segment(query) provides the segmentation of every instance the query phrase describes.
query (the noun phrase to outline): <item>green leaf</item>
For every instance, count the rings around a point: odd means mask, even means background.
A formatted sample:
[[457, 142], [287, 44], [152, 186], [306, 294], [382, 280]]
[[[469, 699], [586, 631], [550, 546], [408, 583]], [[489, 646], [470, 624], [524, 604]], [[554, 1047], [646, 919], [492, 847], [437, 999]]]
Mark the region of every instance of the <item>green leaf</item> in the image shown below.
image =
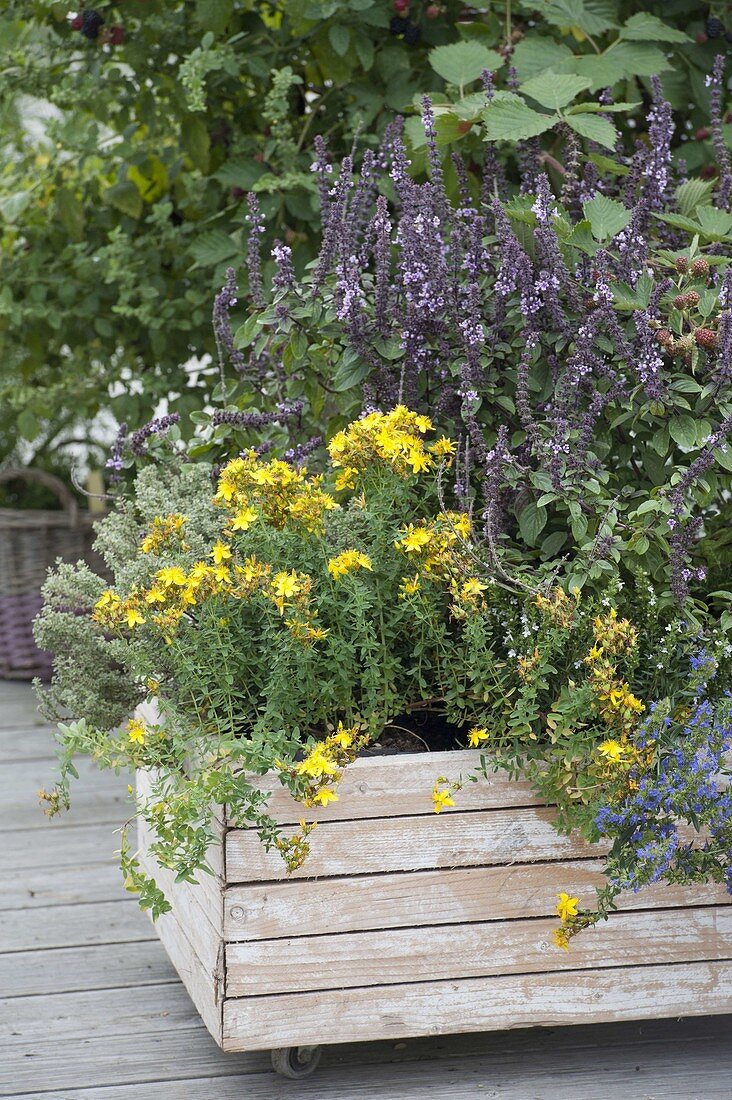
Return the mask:
[[367, 72], [373, 67], [375, 53], [373, 42], [366, 34], [359, 32], [355, 38], [355, 49], [363, 70]]
[[714, 180], [694, 179], [687, 180], [676, 189], [676, 200], [680, 215], [687, 217], [692, 216], [700, 205], [708, 205], [711, 201], [711, 196]]
[[721, 447], [714, 450], [713, 454], [716, 461], [723, 469], [729, 472], [732, 472], [732, 448], [728, 447], [723, 450]]
[[592, 256], [596, 254], [600, 247], [598, 242], [592, 234], [591, 225], [588, 219], [584, 219], [575, 226], [569, 239], [569, 243]]
[[595, 102], [589, 103], [581, 103], [573, 105], [569, 112], [573, 114], [586, 113], [619, 113], [633, 110], [640, 106], [640, 102], [621, 102], [623, 101], [607, 105]]
[[85, 217], [82, 204], [71, 189], [62, 187], [55, 192], [55, 199], [56, 209], [61, 223], [71, 239], [75, 241], [81, 241], [84, 236]]
[[546, 509], [542, 507], [538, 507], [536, 503], [530, 502], [521, 511], [518, 517], [519, 528], [523, 538], [529, 546], [535, 546], [539, 535], [545, 526], [547, 521], [547, 513]]
[[222, 34], [226, 28], [233, 12], [233, 0], [197, 0], [195, 12], [195, 20], [202, 29], [218, 34]]
[[628, 42], [619, 42], [616, 46], [599, 55], [591, 54], [576, 56], [564, 62], [561, 66], [561, 71], [574, 73], [588, 77], [591, 81], [590, 90], [595, 92], [607, 87], [611, 87], [622, 80], [628, 80], [635, 76], [648, 76], [666, 71], [671, 67], [663, 52], [658, 48], [644, 43]]
[[432, 69], [447, 82], [461, 87], [479, 78], [483, 70], [494, 72], [503, 66], [504, 60], [498, 53], [473, 40], [469, 40], [436, 47], [430, 51], [429, 60]]
[[589, 221], [594, 236], [601, 241], [613, 238], [629, 224], [632, 214], [622, 203], [603, 195], [598, 195], [583, 204], [583, 209], [586, 217]]
[[329, 40], [337, 55], [343, 57], [348, 51], [350, 40], [350, 33], [347, 27], [340, 23], [335, 23], [330, 26], [328, 33]]
[[143, 209], [143, 200], [138, 188], [130, 181], [122, 181], [103, 191], [102, 197], [105, 202], [133, 218], [139, 218]]
[[673, 440], [681, 446], [684, 450], [689, 451], [697, 447], [697, 427], [695, 418], [688, 414], [683, 414], [679, 416], [671, 418], [668, 425], [669, 432]]
[[0, 199], [0, 215], [6, 222], [11, 223], [15, 222], [25, 210], [28, 206], [31, 200], [31, 191], [21, 191], [6, 196]]
[[353, 361], [342, 361], [338, 366], [335, 371], [331, 385], [332, 390], [339, 393], [350, 389], [360, 384], [367, 376], [369, 372], [369, 366], [358, 358]]
[[656, 16], [648, 12], [639, 12], [629, 18], [621, 29], [619, 37], [626, 40], [676, 43], [681, 42], [689, 42], [690, 38], [683, 32], [666, 24]]
[[618, 132], [610, 121], [599, 116], [583, 114], [578, 115], [568, 114], [565, 118], [566, 123], [580, 135], [611, 150], [615, 148], [618, 138]]
[[235, 256], [239, 250], [237, 245], [231, 237], [221, 229], [215, 229], [201, 235], [192, 240], [189, 246], [189, 250], [196, 264], [200, 266], [209, 267], [215, 266]]
[[697, 219], [703, 233], [712, 238], [720, 239], [730, 233], [732, 229], [732, 214], [711, 205], [706, 205], [699, 208], [697, 212]]
[[543, 558], [553, 558], [558, 554], [565, 544], [567, 539], [567, 533], [563, 531], [558, 531], [548, 535], [542, 542], [540, 548]]
[[570, 74], [548, 72], [524, 82], [520, 89], [522, 94], [535, 100], [543, 106], [555, 111], [566, 106], [579, 94], [588, 88], [591, 82], [587, 77]]
[[214, 178], [227, 187], [239, 187], [245, 191], [251, 189], [254, 185], [266, 172], [266, 167], [251, 158], [235, 157], [225, 162], [214, 174]]
[[615, 17], [617, 5], [609, 0], [549, 0], [549, 2], [541, 5], [539, 10], [544, 19], [557, 26], [576, 27], [590, 35], [602, 34], [616, 26]]
[[536, 136], [551, 128], [558, 120], [558, 116], [539, 113], [528, 107], [519, 96], [511, 95], [492, 102], [483, 113], [486, 139], [490, 141], [509, 141], [514, 142]]
[[39, 434], [41, 425], [35, 414], [28, 409], [25, 409], [18, 415], [16, 423], [18, 430], [23, 438], [29, 441], [33, 441]]
[[564, 62], [573, 58], [572, 51], [565, 45], [558, 43], [553, 38], [535, 36], [531, 35], [524, 38], [518, 43], [512, 55], [512, 63], [520, 80], [525, 81], [549, 69], [555, 69]]
[[210, 138], [206, 125], [201, 118], [196, 115], [190, 114], [183, 118], [181, 125], [181, 139], [184, 147], [195, 167], [205, 174], [207, 173], [209, 168]]

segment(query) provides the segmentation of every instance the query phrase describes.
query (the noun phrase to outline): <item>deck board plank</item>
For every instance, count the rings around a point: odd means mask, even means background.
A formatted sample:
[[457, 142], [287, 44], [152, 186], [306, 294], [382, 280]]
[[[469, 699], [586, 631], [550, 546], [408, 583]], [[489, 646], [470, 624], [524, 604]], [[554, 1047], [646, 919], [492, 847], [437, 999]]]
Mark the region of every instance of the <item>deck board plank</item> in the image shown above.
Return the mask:
[[0, 683], [0, 790], [8, 793], [0, 841], [0, 1022], [0, 1096], [24, 1100], [269, 1100], [297, 1097], [325, 1100], [423, 1100], [427, 1097], [564, 1100], [568, 1094], [600, 1100], [728, 1100], [732, 1070], [732, 1016], [722, 1016], [457, 1035], [332, 1046], [325, 1051], [321, 1070], [313, 1079], [293, 1085], [272, 1076], [267, 1054], [223, 1054], [207, 1033], [148, 922], [122, 887], [114, 856], [120, 840], [114, 829], [124, 820], [127, 777], [107, 775], [93, 786], [78, 784], [72, 812], [48, 823], [36, 803], [35, 788], [52, 783], [55, 756], [51, 731], [37, 715], [29, 686]]

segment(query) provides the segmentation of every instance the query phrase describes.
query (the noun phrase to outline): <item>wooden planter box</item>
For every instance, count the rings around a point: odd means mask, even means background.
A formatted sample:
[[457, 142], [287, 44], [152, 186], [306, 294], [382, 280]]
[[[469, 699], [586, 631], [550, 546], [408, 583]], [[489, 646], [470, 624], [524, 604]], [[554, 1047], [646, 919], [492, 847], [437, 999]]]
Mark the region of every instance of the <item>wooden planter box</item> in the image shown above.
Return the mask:
[[[601, 877], [598, 849], [554, 832], [551, 810], [541, 805], [528, 785], [499, 775], [467, 785], [455, 795], [456, 807], [435, 816], [430, 797], [436, 777], [472, 771], [478, 754], [462, 751], [360, 759], [346, 770], [339, 788], [340, 800], [319, 811], [306, 864], [289, 878], [278, 853], [265, 853], [255, 832], [221, 826], [222, 844], [210, 853], [216, 877], [202, 875], [198, 886], [178, 884], [149, 857], [144, 829], [140, 837], [141, 861], [170, 898], [174, 910], [157, 921], [156, 929], [212, 1036], [228, 1052], [522, 1027], [720, 1013], [732, 1010], [732, 899], [721, 886], [658, 886], [623, 898], [622, 911], [574, 940], [567, 954], [552, 945], [556, 896], [563, 889], [590, 904]], [[269, 806], [282, 824], [298, 822], [304, 811], [277, 783]], [[140, 790], [148, 790], [147, 776], [139, 775]]]

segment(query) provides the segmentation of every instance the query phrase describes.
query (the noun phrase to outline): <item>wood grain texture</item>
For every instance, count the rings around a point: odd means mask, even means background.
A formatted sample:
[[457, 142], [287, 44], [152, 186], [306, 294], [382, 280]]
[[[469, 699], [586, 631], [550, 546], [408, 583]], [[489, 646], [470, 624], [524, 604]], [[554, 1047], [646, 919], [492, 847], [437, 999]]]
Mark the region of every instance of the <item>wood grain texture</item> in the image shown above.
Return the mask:
[[19, 828], [4, 832], [0, 846], [0, 876], [9, 872], [42, 869], [50, 866], [60, 870], [65, 867], [77, 867], [80, 863], [90, 865], [96, 862], [108, 862], [120, 848], [119, 834], [111, 824], [66, 824], [64, 818], [50, 820], [44, 819], [45, 824], [38, 830]]
[[612, 1021], [730, 1011], [731, 1004], [732, 961], [664, 965], [534, 974], [414, 983], [399, 986], [334, 990], [325, 999], [320, 992], [293, 993], [280, 996], [227, 999], [224, 1005], [223, 1049], [230, 1051], [253, 1049], [266, 1046], [339, 1042], [346, 1036], [357, 1035], [364, 1040], [458, 1032], [468, 1029], [481, 1030], [536, 1026], [554, 1027], [600, 1020]]
[[107, 862], [80, 863], [74, 866], [53, 866], [18, 869], [4, 873], [0, 896], [0, 909], [24, 909], [62, 905], [79, 905], [88, 903], [92, 899], [99, 901], [120, 900], [122, 880], [118, 863], [111, 859]]
[[51, 956], [46, 949], [0, 954], [0, 988], [10, 997], [47, 993], [52, 980], [54, 994], [95, 989], [154, 985], [177, 981], [177, 975], [159, 940], [155, 937], [150, 940], [58, 949]]
[[23, 951], [31, 949], [51, 949], [107, 943], [133, 942], [151, 938], [152, 934], [147, 920], [133, 901], [123, 896], [116, 901], [10, 910], [0, 911], [0, 943], [4, 951]]
[[[224, 936], [227, 941], [252, 941], [292, 936], [405, 927], [433, 920], [442, 924], [482, 921], [490, 914], [491, 919], [553, 916], [559, 887], [591, 904], [595, 887], [605, 882], [600, 861], [594, 860], [542, 863], [388, 874], [230, 886], [226, 889], [224, 911]], [[692, 891], [682, 886], [661, 885], [637, 893], [629, 892], [617, 899], [620, 909], [627, 910], [695, 905], [732, 904], [732, 897], [722, 885], [696, 885]]]
[[[343, 1064], [343, 1055], [336, 1063], [332, 1049], [325, 1052], [317, 1074], [293, 1085], [264, 1074], [253, 1074], [178, 1080], [169, 1092], [164, 1082], [50, 1092], [42, 1100], [283, 1100], [297, 1096], [298, 1100], [435, 1100], [442, 1097], [457, 1100], [566, 1100], [568, 1093], [581, 1100], [703, 1100], [729, 1100], [729, 1080], [732, 1075], [732, 1047], [722, 1028], [708, 1037], [689, 1039], [685, 1031], [692, 1021], [667, 1021], [667, 1035], [663, 1038], [628, 1036], [624, 1043], [605, 1044], [604, 1039], [627, 1025], [610, 1025], [601, 1032], [599, 1027], [566, 1029], [554, 1034], [550, 1049], [525, 1044], [517, 1051], [497, 1042], [486, 1052], [461, 1057], [456, 1053], [446, 1061], [436, 1061], [430, 1051], [425, 1061], [394, 1062], [394, 1051], [379, 1044], [370, 1045], [381, 1053], [381, 1064]], [[584, 1033], [594, 1044], [591, 1048], [572, 1044], [568, 1038], [575, 1031]], [[39, 1100], [25, 1093], [16, 1100]], [[458, 1038], [447, 1040], [457, 1048]]]
[[[480, 753], [474, 750], [459, 750], [452, 752], [440, 752], [360, 758], [344, 769], [343, 777], [337, 787], [339, 800], [325, 808], [313, 807], [307, 811], [308, 820], [329, 821], [424, 814], [432, 811], [432, 790], [438, 778], [444, 776], [454, 779], [464, 778], [464, 787], [454, 795], [456, 806], [442, 812], [449, 813], [471, 810], [542, 805], [542, 801], [528, 782], [510, 779], [505, 772], [494, 772], [473, 782], [468, 779], [480, 766]], [[304, 815], [303, 805], [294, 800], [275, 775], [251, 779], [254, 786], [271, 793], [267, 809], [280, 824], [297, 823]]]
[[520, 973], [586, 970], [593, 967], [632, 966], [648, 962], [664, 963], [732, 959], [732, 907], [687, 909], [681, 921], [677, 912], [667, 910], [613, 915], [608, 922], [585, 932], [566, 954], [551, 942], [557, 918], [484, 922], [458, 926], [434, 926], [231, 944], [226, 948], [226, 992], [228, 997], [335, 989]]
[[599, 847], [558, 834], [552, 826], [553, 814], [549, 808], [480, 811], [460, 814], [424, 816], [322, 824], [310, 835], [311, 851], [303, 866], [288, 877], [282, 859], [276, 851], [265, 852], [256, 834], [247, 830], [230, 830], [226, 837], [226, 875], [228, 883], [308, 878], [422, 869], [498, 865], [521, 861], [568, 859], [597, 856]]
[[[49, 820], [39, 802], [38, 791], [42, 788], [52, 788], [57, 774], [56, 761], [30, 759], [3, 763], [0, 781], [0, 829], [14, 829], [41, 830], [49, 828]], [[56, 827], [74, 824], [113, 824], [118, 827], [129, 817], [129, 802], [124, 784], [111, 771], [101, 772], [89, 759], [81, 758], [75, 762], [80, 778], [71, 783], [71, 808], [57, 816], [52, 822]]]

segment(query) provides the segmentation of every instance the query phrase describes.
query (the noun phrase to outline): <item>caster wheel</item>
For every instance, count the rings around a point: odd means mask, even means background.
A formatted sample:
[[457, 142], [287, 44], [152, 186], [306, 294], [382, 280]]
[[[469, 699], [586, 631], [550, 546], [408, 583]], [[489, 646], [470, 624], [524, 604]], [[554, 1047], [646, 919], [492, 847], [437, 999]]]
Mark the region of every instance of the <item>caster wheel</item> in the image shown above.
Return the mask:
[[272, 1049], [271, 1054], [272, 1067], [277, 1074], [290, 1079], [300, 1079], [310, 1076], [315, 1070], [319, 1064], [323, 1048], [319, 1046], [301, 1046]]

